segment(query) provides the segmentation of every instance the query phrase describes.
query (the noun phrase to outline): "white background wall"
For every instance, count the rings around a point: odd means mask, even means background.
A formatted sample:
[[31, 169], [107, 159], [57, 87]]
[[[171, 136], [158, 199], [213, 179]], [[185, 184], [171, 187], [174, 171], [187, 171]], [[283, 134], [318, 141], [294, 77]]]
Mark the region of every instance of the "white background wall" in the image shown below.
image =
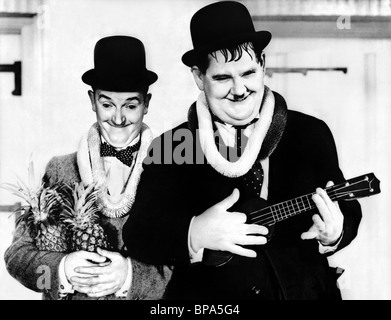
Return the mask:
[[[22, 37], [0, 35], [0, 63], [10, 63], [20, 57], [23, 61], [23, 97], [11, 96], [13, 77], [0, 73], [0, 182], [15, 181], [15, 171], [24, 179], [30, 154], [34, 152], [34, 158], [41, 171], [51, 156], [75, 151], [80, 137], [95, 120], [87, 95], [88, 87], [79, 79], [85, 71], [93, 67], [93, 49], [96, 41], [107, 35], [120, 34], [133, 35], [143, 40], [147, 50], [147, 66], [159, 75], [159, 81], [150, 87], [153, 95], [149, 112], [145, 120], [157, 134], [177, 124], [185, 118], [189, 106], [198, 94], [189, 70], [181, 61], [182, 54], [192, 48], [189, 29], [190, 18], [199, 8], [213, 1], [201, 0], [184, 1], [178, 0], [51, 0], [42, 2], [45, 15], [37, 17], [30, 26], [24, 27]], [[348, 75], [329, 73], [318, 73], [306, 75], [276, 75], [265, 80], [272, 88], [284, 94], [291, 108], [312, 114], [325, 120], [334, 132], [342, 168], [347, 178], [373, 171], [382, 182], [382, 195], [360, 201], [365, 212], [359, 235], [354, 244], [332, 257], [331, 262], [346, 269], [341, 285], [345, 299], [391, 299], [391, 260], [390, 239], [387, 226], [391, 226], [388, 195], [390, 176], [388, 165], [390, 158], [389, 130], [390, 112], [390, 66], [391, 49], [388, 41], [285, 39], [274, 39], [266, 51], [268, 66], [321, 66], [340, 65], [349, 67]], [[40, 296], [24, 290], [7, 278], [8, 285], [0, 286], [0, 299], [20, 299]], [[2, 230], [0, 237], [1, 250], [11, 241], [10, 224], [5, 214], [0, 213]], [[16, 199], [0, 189], [0, 204], [12, 204]], [[251, 7], [259, 9], [256, 1], [247, 1]], [[5, 270], [0, 268], [0, 278], [8, 277]], [[17, 293], [10, 295], [10, 288], [18, 288]]]

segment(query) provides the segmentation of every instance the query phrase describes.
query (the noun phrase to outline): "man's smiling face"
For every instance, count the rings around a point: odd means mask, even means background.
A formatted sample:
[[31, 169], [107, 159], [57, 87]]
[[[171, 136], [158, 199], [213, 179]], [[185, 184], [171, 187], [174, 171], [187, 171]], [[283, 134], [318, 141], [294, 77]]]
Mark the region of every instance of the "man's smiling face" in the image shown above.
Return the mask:
[[205, 92], [207, 101], [212, 113], [226, 123], [234, 125], [243, 125], [250, 121], [258, 114], [264, 92], [264, 69], [261, 64], [264, 66], [264, 55], [262, 55], [262, 63], [257, 61], [255, 53], [251, 48], [248, 52], [244, 51], [240, 59], [226, 62], [226, 60], [220, 51], [215, 52], [215, 57], [209, 56], [209, 65], [204, 75], [199, 70], [195, 76], [198, 87]]
[[151, 95], [140, 92], [111, 92], [98, 89], [94, 91], [89, 91], [89, 94], [92, 105], [92, 109], [96, 113], [97, 121], [99, 125], [101, 133], [106, 142], [116, 148], [122, 148], [128, 145], [136, 138], [140, 131], [144, 115], [148, 113], [148, 107]]

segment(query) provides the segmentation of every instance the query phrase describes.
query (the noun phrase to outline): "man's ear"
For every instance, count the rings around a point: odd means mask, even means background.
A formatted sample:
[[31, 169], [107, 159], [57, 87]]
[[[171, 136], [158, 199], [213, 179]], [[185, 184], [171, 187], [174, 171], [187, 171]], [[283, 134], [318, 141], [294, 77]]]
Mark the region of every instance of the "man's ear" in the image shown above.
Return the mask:
[[263, 72], [265, 72], [266, 64], [266, 57], [264, 52], [262, 52], [261, 57], [261, 65], [263, 69]]
[[152, 94], [151, 93], [147, 93], [149, 94], [145, 95], [144, 102], [144, 110], [143, 112], [145, 116], [148, 112], [149, 104], [152, 97]]
[[95, 95], [94, 91], [90, 90], [89, 89], [88, 93], [92, 107], [92, 109], [95, 113], [96, 111], [95, 96]]
[[200, 89], [198, 90], [204, 91], [204, 83], [203, 79], [204, 75], [197, 66], [193, 66], [191, 69], [191, 71], [192, 73], [197, 86]]

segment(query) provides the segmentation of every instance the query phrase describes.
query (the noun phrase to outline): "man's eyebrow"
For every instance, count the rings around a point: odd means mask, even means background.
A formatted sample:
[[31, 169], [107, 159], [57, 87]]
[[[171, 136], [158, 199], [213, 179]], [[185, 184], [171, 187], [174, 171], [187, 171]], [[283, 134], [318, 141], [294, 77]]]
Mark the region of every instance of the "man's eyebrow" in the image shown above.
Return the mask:
[[256, 72], [258, 70], [255, 68], [251, 68], [241, 73], [243, 75]]
[[98, 99], [102, 99], [103, 97], [103, 99], [112, 100], [111, 98], [101, 93], [100, 93], [98, 97]]
[[[139, 97], [135, 96], [136, 97], [130, 97], [125, 100], [125, 102], [129, 102], [135, 100], [138, 102], [141, 102], [141, 99]], [[101, 93], [100, 93], [98, 97], [99, 101], [101, 99], [106, 99], [112, 101], [112, 98], [109, 97]]]
[[127, 102], [134, 100], [138, 101], [136, 102], [141, 102], [141, 99], [139, 97], [135, 96], [136, 97], [130, 97], [125, 100]]
[[[211, 76], [212, 79], [214, 80], [218, 80], [222, 78], [227, 78], [231, 77], [231, 75], [227, 73], [219, 73]], [[251, 68], [249, 69], [244, 71], [240, 73], [240, 75], [244, 75], [254, 73], [258, 70], [255, 68]]]
[[230, 76], [229, 74], [225, 73], [221, 73], [213, 75], [212, 74], [212, 79], [215, 80], [217, 80], [221, 78], [229, 78]]

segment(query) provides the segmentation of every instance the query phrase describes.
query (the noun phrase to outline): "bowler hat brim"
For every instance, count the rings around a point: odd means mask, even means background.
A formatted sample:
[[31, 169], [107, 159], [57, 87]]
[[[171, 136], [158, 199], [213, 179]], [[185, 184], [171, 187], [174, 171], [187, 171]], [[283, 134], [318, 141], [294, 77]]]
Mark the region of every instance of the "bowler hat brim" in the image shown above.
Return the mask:
[[104, 77], [101, 80], [95, 69], [91, 69], [82, 74], [82, 81], [87, 84], [93, 87], [98, 89], [116, 92], [135, 92], [145, 88], [157, 81], [158, 77], [156, 73], [149, 70], [145, 70], [142, 74], [138, 75], [135, 79], [131, 79], [124, 77], [119, 76], [114, 78], [108, 79]]
[[254, 45], [256, 50], [263, 50], [269, 43], [272, 37], [271, 33], [268, 31], [256, 31], [258, 32], [245, 33], [237, 34], [226, 37], [218, 41], [209, 44], [205, 44], [187, 52], [182, 56], [182, 62], [186, 65], [190, 67], [196, 65], [198, 61], [200, 56], [204, 56], [215, 51], [222, 49], [227, 48], [247, 42], [252, 42]]

